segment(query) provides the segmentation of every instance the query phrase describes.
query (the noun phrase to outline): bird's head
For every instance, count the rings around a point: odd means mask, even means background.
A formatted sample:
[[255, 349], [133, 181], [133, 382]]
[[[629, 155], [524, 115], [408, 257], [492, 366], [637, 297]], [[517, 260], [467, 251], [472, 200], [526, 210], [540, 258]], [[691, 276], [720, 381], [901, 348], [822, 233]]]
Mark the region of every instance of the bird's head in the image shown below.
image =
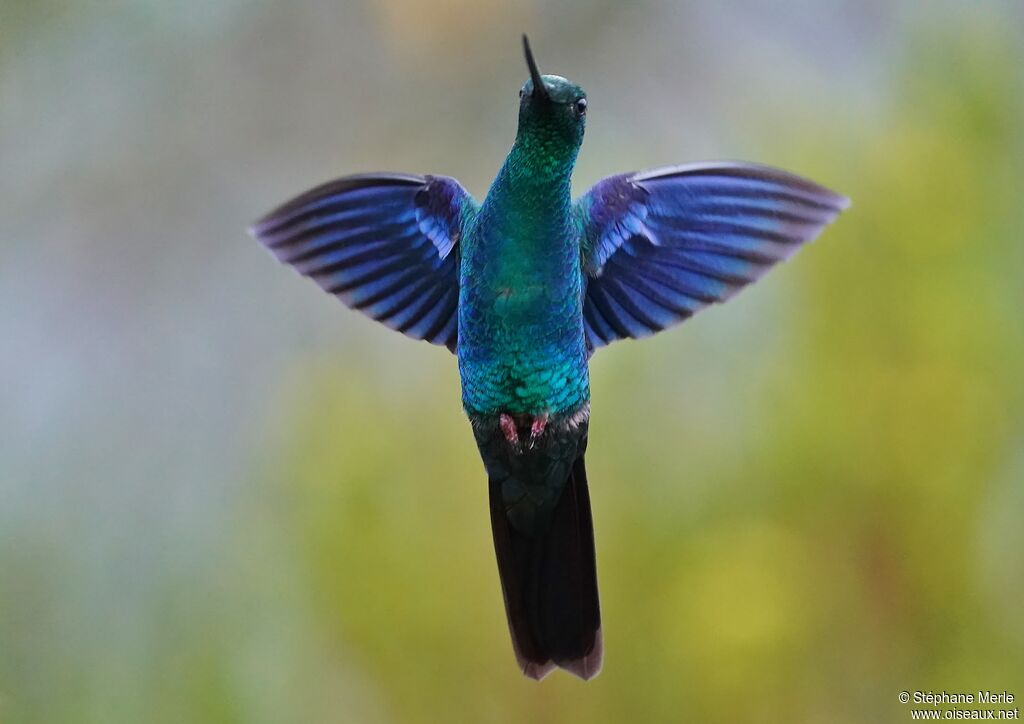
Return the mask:
[[583, 139], [587, 107], [586, 93], [579, 86], [560, 76], [540, 74], [527, 38], [524, 34], [523, 39], [524, 52], [530, 75], [520, 92], [519, 130], [518, 135], [521, 139], [525, 136], [542, 139], [556, 145], [564, 145], [574, 153], [579, 149]]

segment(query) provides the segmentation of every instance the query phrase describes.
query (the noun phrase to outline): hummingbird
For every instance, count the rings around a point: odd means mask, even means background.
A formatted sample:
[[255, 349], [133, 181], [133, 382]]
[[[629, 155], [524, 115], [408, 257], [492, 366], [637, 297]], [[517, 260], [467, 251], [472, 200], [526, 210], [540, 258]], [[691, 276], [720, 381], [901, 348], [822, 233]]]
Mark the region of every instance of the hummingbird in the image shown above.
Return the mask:
[[447, 347], [457, 357], [463, 404], [486, 471], [494, 548], [514, 654], [522, 673], [538, 681], [557, 667], [588, 680], [602, 669], [603, 645], [591, 510], [585, 461], [590, 413], [589, 360], [596, 350], [616, 340], [644, 338], [683, 321], [711, 304], [725, 301], [816, 236], [850, 204], [846, 198], [804, 178], [771, 167], [741, 162], [692, 163], [608, 176], [573, 201], [569, 186], [588, 117], [588, 98], [581, 87], [561, 76], [541, 74], [525, 34], [522, 41], [529, 77], [519, 92], [518, 128], [513, 145], [481, 203], [450, 176], [389, 173], [354, 174], [317, 186], [278, 207], [250, 227], [250, 233], [279, 259], [355, 310], [412, 338]]

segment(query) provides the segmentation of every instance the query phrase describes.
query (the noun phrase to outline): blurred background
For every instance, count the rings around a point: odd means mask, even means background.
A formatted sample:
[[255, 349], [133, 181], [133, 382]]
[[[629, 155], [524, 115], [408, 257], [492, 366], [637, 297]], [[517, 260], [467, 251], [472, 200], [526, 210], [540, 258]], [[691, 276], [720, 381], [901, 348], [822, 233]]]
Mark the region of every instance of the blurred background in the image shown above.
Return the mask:
[[[708, 722], [870, 722], [910, 720], [899, 690], [1008, 691], [1024, 698], [1024, 203], [1024, 6], [1015, 2], [638, 2], [499, 3], [464, 0], [364, 2], [0, 0], [0, 722]], [[350, 172], [384, 170], [452, 174], [481, 198], [515, 135], [518, 90], [526, 75], [518, 35], [528, 30], [542, 69], [578, 80], [589, 92], [591, 115], [574, 185], [578, 194], [606, 174], [697, 159], [740, 158], [783, 166], [850, 195], [855, 204], [820, 240], [736, 299], [644, 343], [620, 342], [594, 356], [590, 468], [606, 641], [605, 671], [589, 684], [559, 673], [537, 686], [514, 667], [490, 539], [485, 478], [461, 409], [455, 360], [443, 349], [408, 340], [351, 312], [275, 261], [244, 233], [249, 221], [308, 186]]]

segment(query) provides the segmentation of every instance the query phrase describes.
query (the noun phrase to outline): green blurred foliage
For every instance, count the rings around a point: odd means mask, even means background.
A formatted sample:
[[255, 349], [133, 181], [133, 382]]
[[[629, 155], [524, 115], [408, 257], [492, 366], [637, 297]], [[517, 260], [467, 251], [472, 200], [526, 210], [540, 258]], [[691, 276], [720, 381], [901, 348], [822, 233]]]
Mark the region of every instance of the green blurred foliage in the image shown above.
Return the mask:
[[[0, 722], [439, 722], [875, 722], [907, 720], [899, 690], [1007, 690], [1024, 697], [1024, 532], [1024, 325], [1022, 321], [1023, 61], [1012, 5], [977, 17], [920, 21], [886, 57], [868, 107], [779, 108], [753, 128], [730, 118], [736, 136], [764, 161], [795, 168], [850, 195], [854, 205], [817, 243], [737, 300], [650, 341], [617, 344], [594, 358], [591, 477], [606, 644], [605, 670], [588, 684], [557, 672], [539, 686], [518, 675], [511, 652], [490, 540], [484, 475], [461, 410], [455, 363], [447, 354], [356, 322], [344, 347], [301, 348], [284, 375], [249, 393], [263, 396], [255, 427], [238, 420], [226, 434], [248, 434], [261, 441], [244, 461], [244, 484], [232, 487], [199, 562], [177, 562], [172, 538], [142, 588], [130, 563], [106, 593], [83, 601], [62, 599], [62, 581], [88, 578], [54, 527], [0, 549]], [[376, 9], [384, 32], [415, 35], [406, 16]], [[462, 6], [446, 2], [445, 18]]]

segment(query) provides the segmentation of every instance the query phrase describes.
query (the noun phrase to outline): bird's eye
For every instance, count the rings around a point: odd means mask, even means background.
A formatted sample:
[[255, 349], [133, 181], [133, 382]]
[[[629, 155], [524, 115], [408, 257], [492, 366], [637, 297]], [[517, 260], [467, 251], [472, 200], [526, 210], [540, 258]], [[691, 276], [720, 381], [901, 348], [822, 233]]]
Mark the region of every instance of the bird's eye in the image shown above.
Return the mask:
[[519, 94], [519, 98], [522, 99], [523, 99], [526, 94], [525, 91], [525, 89], [520, 89]]
[[575, 102], [574, 107], [574, 111], [577, 117], [581, 117], [585, 115], [587, 108], [587, 100], [584, 98], [580, 98]]

